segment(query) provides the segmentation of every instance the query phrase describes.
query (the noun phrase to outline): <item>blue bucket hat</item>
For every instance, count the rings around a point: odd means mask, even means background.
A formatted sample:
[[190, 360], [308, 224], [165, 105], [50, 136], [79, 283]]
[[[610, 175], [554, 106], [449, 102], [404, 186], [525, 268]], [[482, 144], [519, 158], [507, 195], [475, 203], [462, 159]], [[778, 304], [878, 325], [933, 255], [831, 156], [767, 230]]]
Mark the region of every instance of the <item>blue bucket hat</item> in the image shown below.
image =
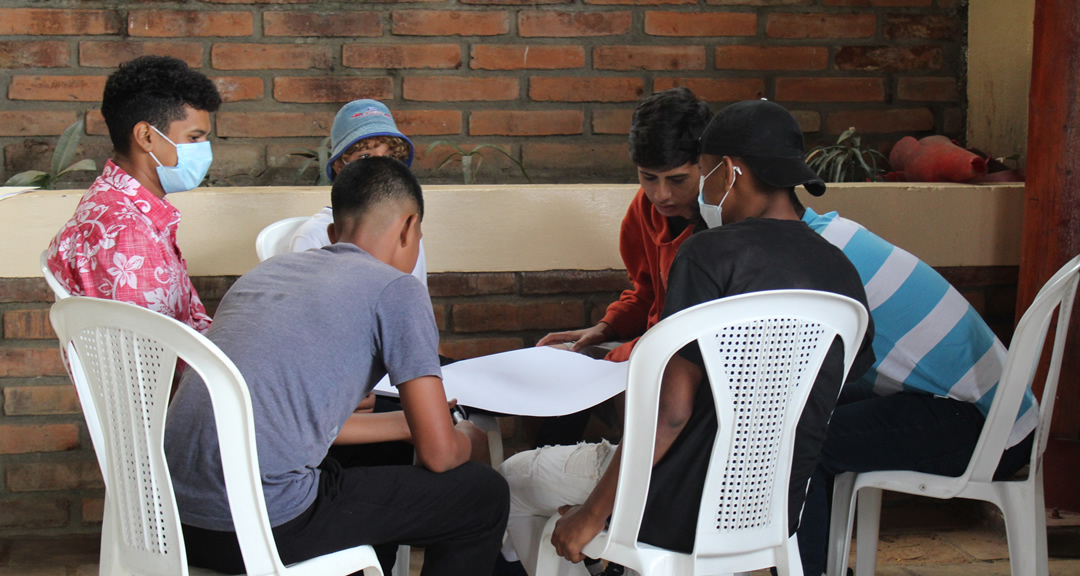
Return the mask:
[[326, 168], [327, 176], [333, 180], [332, 165], [349, 148], [361, 140], [377, 136], [390, 136], [403, 139], [408, 145], [408, 157], [405, 164], [411, 166], [414, 155], [414, 147], [411, 141], [399, 131], [389, 110], [383, 103], [370, 99], [354, 100], [341, 108], [335, 117], [331, 130], [331, 156]]

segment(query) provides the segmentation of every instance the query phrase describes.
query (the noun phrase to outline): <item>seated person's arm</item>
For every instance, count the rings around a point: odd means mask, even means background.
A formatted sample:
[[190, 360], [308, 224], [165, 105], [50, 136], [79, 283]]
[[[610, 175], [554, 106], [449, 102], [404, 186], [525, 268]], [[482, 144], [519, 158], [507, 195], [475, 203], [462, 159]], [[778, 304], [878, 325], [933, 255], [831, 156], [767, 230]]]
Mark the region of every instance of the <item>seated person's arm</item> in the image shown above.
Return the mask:
[[408, 424], [402, 411], [376, 413], [355, 412], [349, 416], [338, 435], [333, 444], [337, 445], [360, 444], [395, 441], [411, 441], [411, 437]]
[[486, 435], [468, 421], [463, 421], [456, 426], [452, 422], [441, 380], [434, 376], [423, 376], [398, 385], [404, 414], [414, 443], [417, 459], [422, 466], [434, 472], [443, 472], [454, 468], [469, 460], [475, 446], [486, 445]]
[[[573, 562], [583, 561], [582, 548], [603, 530], [613, 509], [623, 446], [619, 445], [607, 469], [590, 495], [581, 507], [565, 506], [559, 509], [563, 516], [557, 523], [551, 539], [559, 555]], [[653, 465], [662, 459], [687, 424], [693, 411], [693, 401], [703, 377], [703, 369], [676, 354], [665, 369], [661, 388]]]

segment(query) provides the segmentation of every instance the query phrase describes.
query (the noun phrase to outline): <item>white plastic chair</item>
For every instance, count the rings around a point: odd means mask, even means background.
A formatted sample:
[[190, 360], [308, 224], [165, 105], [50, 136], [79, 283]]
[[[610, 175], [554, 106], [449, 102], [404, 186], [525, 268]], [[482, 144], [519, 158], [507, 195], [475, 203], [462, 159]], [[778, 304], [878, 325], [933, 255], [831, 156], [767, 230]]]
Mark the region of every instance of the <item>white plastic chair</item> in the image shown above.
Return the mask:
[[49, 287], [53, 292], [56, 301], [72, 296], [53, 274], [48, 265], [48, 250], [46, 249], [40, 255], [39, 263], [44, 277]]
[[[859, 474], [847, 473], [835, 477], [827, 570], [829, 576], [846, 574], [857, 495], [858, 505], [856, 575], [875, 574], [882, 489], [942, 499], [957, 498], [975, 499], [992, 503], [1002, 510], [1005, 520], [1012, 576], [1047, 576], [1048, 566], [1042, 459], [1048, 439], [1063, 351], [1080, 273], [1079, 255], [1061, 268], [1043, 287], [1017, 326], [998, 387], [966, 472], [957, 478], [908, 471], [879, 471]], [[993, 477], [1020, 408], [1024, 394], [1034, 379], [1055, 308], [1058, 312], [1052, 353], [1039, 408], [1039, 420], [1026, 479], [994, 481]]]
[[[799, 289], [746, 294], [702, 304], [673, 315], [650, 329], [635, 346], [629, 361], [622, 460], [613, 512], [608, 529], [583, 548], [584, 555], [616, 562], [647, 576], [724, 574], [776, 567], [782, 576], [802, 574], [796, 537], [789, 535], [787, 496], [796, 425], [821, 365], [836, 336], [843, 340], [845, 378], [863, 339], [869, 318], [866, 309], [855, 300], [834, 294]], [[693, 553], [683, 554], [637, 542], [650, 482], [662, 375], [671, 357], [683, 347], [697, 340], [712, 387], [719, 425], [703, 490]], [[558, 514], [549, 521], [543, 533], [537, 575], [556, 574], [558, 560], [550, 540]], [[724, 366], [733, 364], [759, 367], [756, 372], [735, 374]], [[739, 455], [753, 452], [757, 464]]]
[[220, 443], [224, 477], [237, 536], [248, 574], [266, 575], [308, 575], [349, 574], [361, 570], [383, 576], [373, 548], [363, 545], [285, 567], [279, 558], [264, 501], [258, 463], [251, 402], [246, 383], [231, 361], [209, 340], [178, 321], [131, 304], [94, 298], [70, 297], [53, 305], [50, 319], [71, 361], [71, 377], [85, 386], [94, 402], [89, 406], [80, 393], [85, 411], [96, 411], [103, 425], [101, 443], [94, 446], [104, 464], [106, 491], [99, 574], [189, 575], [214, 573], [188, 567], [178, 512], [163, 448], [166, 414], [175, 365], [178, 356], [201, 375], [211, 396]]
[[302, 216], [283, 219], [270, 224], [260, 231], [256, 239], [256, 252], [260, 262], [264, 261], [273, 256], [288, 252], [291, 238], [296, 231], [309, 217]]

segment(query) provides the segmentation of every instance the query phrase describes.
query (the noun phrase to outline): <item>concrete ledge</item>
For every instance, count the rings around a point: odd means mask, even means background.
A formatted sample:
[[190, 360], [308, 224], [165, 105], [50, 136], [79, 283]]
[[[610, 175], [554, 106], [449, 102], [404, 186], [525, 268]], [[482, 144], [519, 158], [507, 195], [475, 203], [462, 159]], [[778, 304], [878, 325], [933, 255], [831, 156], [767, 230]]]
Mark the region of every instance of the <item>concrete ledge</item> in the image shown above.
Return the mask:
[[[625, 210], [638, 187], [631, 185], [510, 185], [502, 186], [425, 186], [426, 217], [423, 225], [430, 272], [480, 272], [621, 269], [617, 235]], [[1023, 202], [1023, 185], [975, 186], [940, 184], [832, 184], [827, 195], [816, 199], [803, 194], [806, 204], [818, 211], [836, 210], [935, 266], [1007, 266], [1018, 265]], [[184, 214], [178, 237], [192, 276], [240, 275], [255, 265], [254, 239], [263, 226], [285, 217], [312, 214], [329, 202], [329, 188], [264, 187], [256, 188], [202, 188], [168, 197]], [[0, 278], [39, 277], [38, 256], [74, 211], [83, 190], [30, 192], [0, 201]]]

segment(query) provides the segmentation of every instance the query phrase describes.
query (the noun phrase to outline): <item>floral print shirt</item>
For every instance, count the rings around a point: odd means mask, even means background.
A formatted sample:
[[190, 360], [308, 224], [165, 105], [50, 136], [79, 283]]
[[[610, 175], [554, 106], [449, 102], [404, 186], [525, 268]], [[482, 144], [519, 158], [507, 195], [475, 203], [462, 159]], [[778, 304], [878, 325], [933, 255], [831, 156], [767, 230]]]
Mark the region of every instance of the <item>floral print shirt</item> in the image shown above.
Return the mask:
[[109, 159], [103, 171], [82, 198], [74, 215], [55, 236], [48, 249], [48, 265], [53, 274], [71, 294], [110, 299], [132, 303], [176, 319], [204, 333], [211, 321], [188, 276], [186, 264], [176, 243], [176, 233], [181, 217], [180, 212], [165, 199], [160, 199]]

